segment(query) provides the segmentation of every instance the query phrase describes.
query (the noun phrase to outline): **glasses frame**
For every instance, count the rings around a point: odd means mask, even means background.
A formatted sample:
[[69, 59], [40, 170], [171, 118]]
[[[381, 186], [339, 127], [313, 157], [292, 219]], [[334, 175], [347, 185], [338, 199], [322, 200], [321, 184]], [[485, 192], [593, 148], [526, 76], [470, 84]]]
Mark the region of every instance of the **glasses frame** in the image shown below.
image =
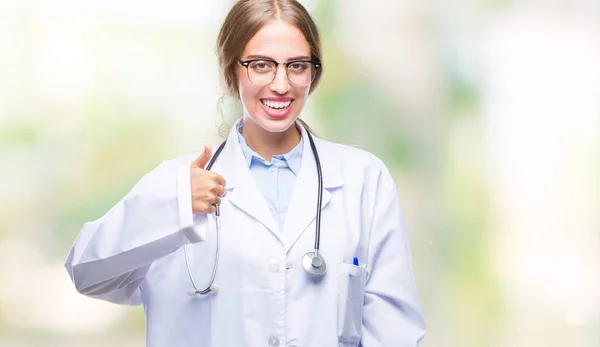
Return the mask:
[[[313, 82], [316, 77], [318, 70], [322, 68], [322, 64], [320, 62], [308, 59], [299, 59], [293, 60], [286, 62], [278, 62], [272, 59], [266, 58], [253, 58], [255, 59], [243, 60], [238, 60], [238, 64], [246, 68], [249, 81], [253, 84], [255, 84], [250, 77], [249, 67], [250, 63], [258, 61], [270, 62], [275, 64], [275, 69], [272, 80], [268, 83], [262, 85], [267, 85], [273, 82], [277, 74], [279, 65], [283, 65], [285, 67], [286, 73], [287, 78], [290, 84], [299, 87], [304, 87], [309, 85]], [[315, 73], [311, 80], [308, 84], [304, 85], [298, 85], [292, 82], [289, 76], [288, 66], [294, 63], [312, 63], [315, 69]]]

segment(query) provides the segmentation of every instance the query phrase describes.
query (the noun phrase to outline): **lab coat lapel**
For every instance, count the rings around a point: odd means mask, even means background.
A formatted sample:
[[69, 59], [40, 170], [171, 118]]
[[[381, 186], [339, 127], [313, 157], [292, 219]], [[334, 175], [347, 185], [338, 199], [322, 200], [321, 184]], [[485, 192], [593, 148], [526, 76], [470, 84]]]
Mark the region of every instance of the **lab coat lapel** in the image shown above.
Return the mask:
[[258, 187], [251, 173], [239, 143], [236, 132], [235, 125], [231, 130], [227, 140], [227, 143], [215, 165], [216, 172], [219, 169], [226, 182], [226, 186], [227, 194], [225, 198], [238, 208], [262, 224], [268, 229], [282, 242], [280, 232], [263, 196]]
[[[302, 129], [304, 142], [300, 172], [298, 176], [288, 210], [284, 227], [283, 236], [286, 252], [290, 250], [293, 245], [308, 228], [310, 224], [310, 232], [313, 236], [316, 229], [313, 221], [316, 217], [318, 193], [318, 176], [315, 159], [314, 155], [312, 151], [306, 130], [300, 125], [298, 126]], [[331, 198], [330, 190], [342, 185], [341, 178], [337, 170], [340, 166], [333, 163], [335, 159], [320, 145], [322, 141], [314, 137], [321, 164], [324, 181], [322, 199], [322, 210], [325, 209]]]

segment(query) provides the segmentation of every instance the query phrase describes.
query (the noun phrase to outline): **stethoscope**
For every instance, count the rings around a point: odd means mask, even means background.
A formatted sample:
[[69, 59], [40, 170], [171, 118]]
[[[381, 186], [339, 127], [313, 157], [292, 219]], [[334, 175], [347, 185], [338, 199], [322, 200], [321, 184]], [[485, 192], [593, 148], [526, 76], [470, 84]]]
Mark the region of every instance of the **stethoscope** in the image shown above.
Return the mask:
[[[322, 199], [323, 180], [321, 166], [317, 150], [312, 136], [307, 129], [307, 133], [312, 151], [314, 156], [317, 169], [318, 179], [318, 193], [317, 204], [316, 221], [315, 242], [314, 251], [308, 252], [302, 257], [302, 266], [308, 274], [315, 277], [319, 277], [324, 275], [327, 269], [327, 266], [324, 257], [319, 253]], [[218, 285], [213, 282], [215, 278], [219, 261], [220, 247], [220, 233], [221, 229], [220, 218], [220, 208], [217, 204], [215, 213], [216, 231], [217, 236], [216, 241], [216, 250], [215, 261], [209, 283], [204, 290], [199, 290], [193, 277], [188, 256], [186, 244], [184, 247], [185, 261], [189, 277], [193, 287], [188, 290], [188, 294], [191, 296], [198, 294], [204, 295], [213, 292], [217, 292], [219, 289]], [[219, 147], [205, 168], [205, 170], [210, 170], [226, 144], [225, 140]]]

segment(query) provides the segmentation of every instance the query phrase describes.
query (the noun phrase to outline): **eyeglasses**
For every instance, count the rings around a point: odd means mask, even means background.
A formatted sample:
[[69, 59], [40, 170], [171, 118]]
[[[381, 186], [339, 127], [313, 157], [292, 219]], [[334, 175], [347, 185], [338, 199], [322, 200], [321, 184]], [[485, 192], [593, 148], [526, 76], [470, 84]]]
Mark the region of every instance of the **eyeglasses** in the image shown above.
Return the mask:
[[318, 62], [310, 60], [295, 60], [287, 62], [277, 62], [271, 59], [261, 58], [263, 59], [238, 60], [238, 64], [247, 68], [248, 77], [251, 83], [258, 85], [266, 85], [272, 83], [276, 75], [278, 66], [282, 64], [285, 68], [289, 82], [293, 85], [302, 87], [310, 85], [314, 81], [318, 69], [319, 69], [323, 66]]

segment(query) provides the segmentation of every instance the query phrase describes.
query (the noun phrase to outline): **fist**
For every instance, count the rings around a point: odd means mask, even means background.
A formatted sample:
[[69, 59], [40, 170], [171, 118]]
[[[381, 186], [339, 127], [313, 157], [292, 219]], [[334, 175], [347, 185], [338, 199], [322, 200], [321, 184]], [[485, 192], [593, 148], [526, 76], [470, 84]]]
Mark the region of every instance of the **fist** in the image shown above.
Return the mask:
[[190, 174], [192, 201], [192, 213], [214, 213], [216, 210], [216, 206], [220, 204], [222, 198], [226, 193], [225, 187], [226, 183], [223, 177], [215, 173], [204, 169], [213, 154], [210, 145], [205, 145], [203, 153], [195, 160], [190, 164]]

